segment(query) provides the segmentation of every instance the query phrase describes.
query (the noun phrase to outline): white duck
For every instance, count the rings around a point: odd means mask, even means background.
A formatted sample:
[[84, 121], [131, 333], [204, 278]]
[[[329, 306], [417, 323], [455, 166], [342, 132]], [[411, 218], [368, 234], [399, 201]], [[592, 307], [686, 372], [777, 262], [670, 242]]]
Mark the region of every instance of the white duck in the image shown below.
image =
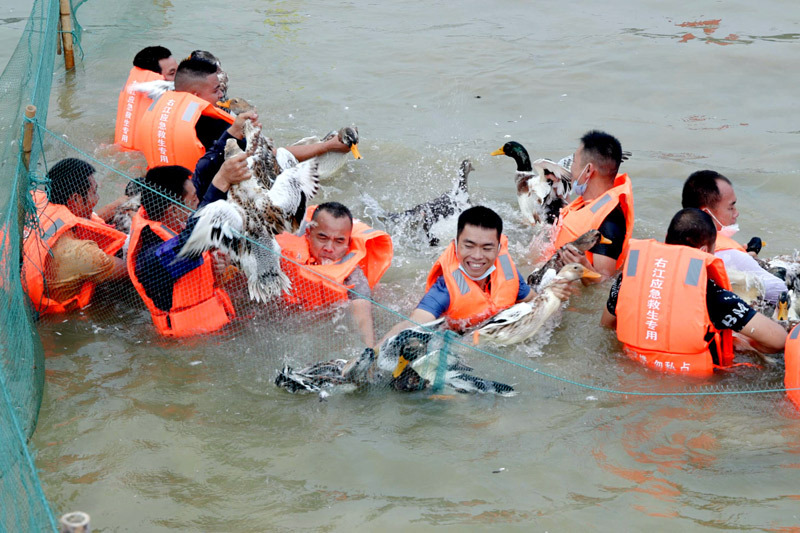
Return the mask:
[[[247, 163], [253, 173], [252, 178], [231, 187], [226, 200], [219, 200], [204, 206], [193, 215], [198, 219], [190, 237], [180, 252], [179, 256], [196, 256], [209, 249], [216, 248], [229, 254], [231, 261], [241, 269], [248, 279], [248, 289], [252, 299], [262, 302], [289, 289], [292, 284], [280, 268], [280, 248], [274, 236], [284, 231], [295, 232], [303, 219], [308, 200], [314, 197], [319, 187], [316, 161], [312, 159], [284, 171], [270, 183], [270, 177], [275, 168], [272, 150], [260, 134], [260, 130], [247, 120], [245, 133], [247, 140]], [[241, 152], [235, 139], [229, 139], [225, 151], [226, 159]]]
[[327, 179], [343, 167], [347, 160], [348, 153], [352, 153], [355, 159], [361, 159], [362, 157], [358, 149], [359, 138], [357, 126], [346, 126], [337, 131], [332, 131], [322, 138], [315, 136], [306, 137], [295, 142], [292, 146], [307, 145], [325, 142], [338, 135], [339, 141], [350, 147], [350, 152], [328, 152], [318, 156], [320, 179]]
[[517, 165], [515, 180], [518, 202], [524, 218], [532, 225], [543, 223], [552, 224], [557, 220], [561, 208], [567, 204], [572, 187], [570, 170], [548, 159], [538, 159], [532, 163], [526, 149], [519, 142], [509, 141], [490, 155], [505, 155], [514, 159]]
[[[537, 333], [545, 323], [561, 307], [561, 301], [553, 292], [550, 284], [543, 288], [542, 292], [531, 301], [518, 303], [502, 311], [478, 326], [472, 333], [474, 344], [486, 342], [502, 345], [509, 345], [525, 341]], [[554, 279], [564, 279], [572, 281], [582, 278], [597, 278], [601, 276], [577, 263], [571, 263], [563, 266]]]

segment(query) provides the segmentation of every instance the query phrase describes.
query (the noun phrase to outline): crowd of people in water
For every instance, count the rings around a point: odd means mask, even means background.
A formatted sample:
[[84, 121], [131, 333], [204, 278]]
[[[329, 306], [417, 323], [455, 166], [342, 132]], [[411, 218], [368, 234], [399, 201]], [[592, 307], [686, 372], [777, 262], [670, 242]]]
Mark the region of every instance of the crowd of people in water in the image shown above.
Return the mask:
[[[25, 239], [22, 284], [37, 314], [69, 313], [90, 305], [98, 283], [129, 279], [149, 311], [157, 333], [170, 337], [201, 335], [223, 329], [237, 317], [237, 308], [221, 280], [232, 269], [223, 254], [211, 249], [195, 255], [180, 254], [199, 221], [182, 206], [195, 210], [227, 198], [231, 188], [253, 178], [246, 153], [225, 157], [231, 138], [244, 150], [246, 122], [259, 123], [254, 108], [233, 116], [223, 105], [228, 79], [214, 55], [198, 51], [179, 63], [165, 47], [152, 46], [138, 52], [118, 101], [115, 142], [121, 149], [142, 151], [149, 167], [140, 187], [99, 210], [94, 166], [78, 159], [65, 159], [49, 168], [47, 189], [33, 191], [40, 227]], [[583, 278], [583, 285], [611, 279], [611, 290], [600, 323], [615, 330], [626, 354], [655, 370], [700, 376], [734, 364], [734, 336], [762, 353], [783, 352], [787, 337], [787, 328], [731, 291], [728, 270], [746, 271], [763, 283], [765, 302], [776, 304], [788, 288], [786, 282], [764, 268], [756, 253], [733, 239], [738, 215], [734, 186], [728, 178], [710, 169], [692, 173], [684, 183], [681, 208], [672, 219], [664, 241], [633, 239], [634, 205], [632, 179], [618, 171], [624, 155], [619, 141], [607, 132], [591, 131], [582, 136], [571, 160], [571, 187], [576, 198], [561, 209], [542, 261], [557, 255], [563, 264], [577, 264], [596, 275]], [[279, 233], [280, 271], [291, 280], [291, 289], [278, 296], [289, 307], [307, 311], [346, 303], [365, 347], [379, 349], [370, 302], [372, 290], [392, 263], [392, 236], [354, 219], [348, 207], [335, 201], [307, 208], [300, 231]], [[443, 319], [442, 326], [463, 334], [518, 302], [531, 302], [543, 288], [529, 285], [511, 257], [501, 217], [486, 206], [473, 206], [459, 213], [456, 232], [430, 270], [423, 297], [409, 315], [411, 323], [424, 324]], [[285, 147], [299, 163], [329, 153], [348, 153], [352, 148], [335, 135], [321, 142]], [[110, 224], [115, 213], [136, 194], [140, 202], [126, 229]], [[579, 292], [581, 284], [557, 278], [548, 287], [562, 301]], [[571, 244], [589, 230], [599, 230], [604, 239], [584, 252]], [[134, 86], [156, 80], [166, 82], [164, 92], [154, 99]], [[389, 331], [385, 340], [413, 324], [403, 321]]]

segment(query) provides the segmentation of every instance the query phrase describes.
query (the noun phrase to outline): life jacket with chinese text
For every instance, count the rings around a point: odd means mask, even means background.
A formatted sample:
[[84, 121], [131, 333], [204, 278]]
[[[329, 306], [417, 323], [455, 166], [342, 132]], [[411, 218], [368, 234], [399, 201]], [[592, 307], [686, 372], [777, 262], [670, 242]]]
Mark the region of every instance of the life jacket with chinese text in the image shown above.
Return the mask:
[[[707, 280], [711, 279], [720, 287], [731, 290], [723, 262], [712, 255], [687, 246], [668, 245], [652, 240], [631, 240], [629, 252], [623, 268], [623, 277], [619, 292], [616, 310], [618, 339], [624, 344], [628, 355], [650, 367], [661, 371], [700, 376], [710, 375], [716, 367], [730, 366], [733, 361], [732, 330], [716, 330], [709, 316], [706, 302]], [[711, 342], [715, 343], [717, 358], [716, 362], [709, 348]]]
[[135, 83], [141, 83], [156, 80], [164, 80], [163, 75], [152, 71], [139, 68], [134, 66], [130, 71], [129, 75], [119, 95], [115, 131], [115, 144], [126, 150], [134, 150], [135, 134], [139, 120], [147, 107], [151, 105], [152, 101], [145, 93], [134, 91], [131, 86]]
[[166, 91], [144, 111], [136, 127], [135, 148], [143, 152], [147, 160], [148, 168], [167, 165], [179, 165], [193, 171], [198, 161], [207, 150], [197, 137], [195, 127], [201, 115], [224, 120], [229, 123], [233, 123], [234, 119], [231, 115], [202, 99], [187, 92]]

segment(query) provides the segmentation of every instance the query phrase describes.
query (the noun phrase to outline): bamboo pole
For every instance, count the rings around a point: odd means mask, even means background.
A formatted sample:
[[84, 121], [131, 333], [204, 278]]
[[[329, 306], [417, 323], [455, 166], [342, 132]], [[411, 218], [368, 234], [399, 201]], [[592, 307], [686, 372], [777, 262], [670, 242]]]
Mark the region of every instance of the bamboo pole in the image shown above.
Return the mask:
[[63, 46], [65, 69], [70, 71], [74, 66], [74, 57], [72, 27], [72, 18], [70, 0], [60, 0], [60, 16], [62, 34], [61, 34]]
[[91, 533], [90, 522], [90, 516], [86, 513], [78, 511], [65, 514], [60, 518], [59, 529], [60, 533]]
[[[29, 170], [33, 139], [33, 132], [34, 124], [27, 120], [24, 125], [23, 142], [23, 160], [26, 170]], [[28, 105], [25, 110], [25, 117], [32, 120], [35, 116], [37, 111], [35, 105]]]

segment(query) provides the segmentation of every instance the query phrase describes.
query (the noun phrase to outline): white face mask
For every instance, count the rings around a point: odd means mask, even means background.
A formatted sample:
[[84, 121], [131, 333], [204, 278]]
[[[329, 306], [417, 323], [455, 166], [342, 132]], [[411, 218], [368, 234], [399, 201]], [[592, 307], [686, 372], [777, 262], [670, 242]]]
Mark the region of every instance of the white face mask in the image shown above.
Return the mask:
[[731, 225], [722, 225], [721, 223], [709, 210], [705, 210], [714, 220], [718, 224], [722, 227], [718, 231], [719, 234], [725, 237], [731, 237], [739, 231], [739, 224], [735, 223]]
[[486, 278], [493, 273], [497, 269], [493, 264], [485, 273], [478, 277], [473, 277], [467, 273], [463, 266], [459, 264], [459, 268], [465, 276], [474, 281], [479, 281]]
[[573, 192], [575, 192], [577, 196], [583, 196], [588, 186], [588, 178], [583, 184], [579, 184], [580, 179], [588, 167], [588, 163], [578, 176], [573, 186]]

